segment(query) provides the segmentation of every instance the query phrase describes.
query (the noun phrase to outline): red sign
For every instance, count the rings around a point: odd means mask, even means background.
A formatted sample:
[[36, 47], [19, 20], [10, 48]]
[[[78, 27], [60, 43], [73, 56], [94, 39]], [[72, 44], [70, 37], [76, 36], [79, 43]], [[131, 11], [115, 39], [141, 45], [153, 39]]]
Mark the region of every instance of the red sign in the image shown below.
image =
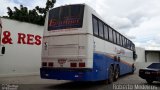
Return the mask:
[[[22, 44], [35, 45], [41, 45], [41, 41], [42, 37], [38, 35], [29, 34], [19, 33], [16, 35], [18, 36], [17, 40], [17, 44]], [[3, 34], [2, 43], [5, 44], [13, 44], [13, 42], [11, 36], [11, 32], [7, 31], [4, 31]]]

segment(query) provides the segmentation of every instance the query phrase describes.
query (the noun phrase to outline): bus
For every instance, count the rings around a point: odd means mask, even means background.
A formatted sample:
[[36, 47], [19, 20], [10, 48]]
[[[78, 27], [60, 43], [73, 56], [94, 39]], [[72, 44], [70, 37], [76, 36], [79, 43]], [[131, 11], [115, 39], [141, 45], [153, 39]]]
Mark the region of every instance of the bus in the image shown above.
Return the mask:
[[70, 4], [72, 5], [67, 5], [54, 8], [50, 10], [46, 16], [45, 25], [42, 48], [42, 64], [40, 70], [40, 75], [42, 79], [52, 79], [61, 80], [84, 81], [106, 81], [110, 83], [117, 80], [120, 76], [129, 73], [133, 73], [135, 69], [134, 64], [137, 54], [136, 56], [135, 46], [133, 42], [117, 31], [105, 22], [103, 20], [92, 8], [85, 4]]

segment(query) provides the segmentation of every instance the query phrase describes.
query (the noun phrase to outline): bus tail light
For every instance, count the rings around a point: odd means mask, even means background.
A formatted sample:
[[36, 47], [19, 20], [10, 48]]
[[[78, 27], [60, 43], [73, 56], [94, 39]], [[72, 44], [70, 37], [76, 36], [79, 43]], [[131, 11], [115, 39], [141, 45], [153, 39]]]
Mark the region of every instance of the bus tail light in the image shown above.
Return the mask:
[[70, 66], [73, 67], [77, 67], [77, 63], [70, 63]]
[[85, 67], [85, 63], [79, 63], [79, 67]]
[[47, 62], [42, 62], [42, 67], [46, 67], [47, 66]]
[[53, 67], [53, 62], [49, 62], [48, 65], [49, 67]]

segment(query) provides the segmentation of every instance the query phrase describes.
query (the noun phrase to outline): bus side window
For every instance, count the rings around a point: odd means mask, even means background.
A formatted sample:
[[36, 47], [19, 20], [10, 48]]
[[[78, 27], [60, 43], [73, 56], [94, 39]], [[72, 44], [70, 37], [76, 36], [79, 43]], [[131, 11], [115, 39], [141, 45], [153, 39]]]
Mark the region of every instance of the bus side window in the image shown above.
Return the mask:
[[126, 49], [126, 40], [124, 36], [123, 39], [123, 45]]
[[107, 41], [108, 39], [108, 35], [109, 37], [108, 33], [109, 35], [108, 30], [108, 28], [105, 24], [104, 27], [104, 36]]
[[99, 25], [98, 23], [99, 27], [99, 36], [103, 38], [104, 37], [103, 24], [99, 19]]
[[126, 38], [125, 39], [125, 48], [127, 48], [127, 46], [128, 42]]
[[126, 48], [130, 49], [127, 47], [129, 46], [129, 42], [127, 38], [126, 40]]
[[122, 43], [122, 37], [119, 33], [119, 42], [120, 46], [124, 45]]
[[117, 35], [117, 44], [120, 45], [121, 45], [120, 42], [120, 36], [118, 32]]
[[129, 41], [129, 46], [130, 50], [132, 50], [131, 47], [131, 41]]
[[133, 50], [133, 43], [131, 43], [131, 50]]
[[122, 35], [121, 39], [122, 37], [122, 45], [124, 48], [124, 37]]
[[128, 48], [128, 40], [126, 38], [126, 43], [125, 47]]
[[116, 33], [113, 29], [113, 42], [117, 44], [117, 40]]
[[93, 34], [98, 36], [98, 23], [97, 19], [93, 17]]
[[123, 47], [123, 37], [124, 36], [120, 35], [121, 46]]
[[113, 35], [112, 30], [109, 26], [109, 41], [113, 42]]
[[128, 41], [127, 46], [128, 49], [132, 49], [130, 47], [130, 42], [131, 41], [127, 40]]

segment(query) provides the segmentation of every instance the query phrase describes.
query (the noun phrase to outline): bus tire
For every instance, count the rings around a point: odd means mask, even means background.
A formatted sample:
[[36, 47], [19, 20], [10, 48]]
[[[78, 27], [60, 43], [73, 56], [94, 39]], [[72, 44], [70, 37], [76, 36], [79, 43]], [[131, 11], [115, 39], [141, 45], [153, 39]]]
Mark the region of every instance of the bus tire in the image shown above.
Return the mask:
[[108, 73], [108, 83], [111, 84], [113, 82], [114, 74], [113, 66], [110, 66]]
[[132, 64], [132, 69], [131, 74], [134, 74], [135, 68], [134, 64]]
[[117, 65], [114, 72], [114, 81], [117, 81], [119, 77], [120, 73], [120, 69], [118, 65]]

